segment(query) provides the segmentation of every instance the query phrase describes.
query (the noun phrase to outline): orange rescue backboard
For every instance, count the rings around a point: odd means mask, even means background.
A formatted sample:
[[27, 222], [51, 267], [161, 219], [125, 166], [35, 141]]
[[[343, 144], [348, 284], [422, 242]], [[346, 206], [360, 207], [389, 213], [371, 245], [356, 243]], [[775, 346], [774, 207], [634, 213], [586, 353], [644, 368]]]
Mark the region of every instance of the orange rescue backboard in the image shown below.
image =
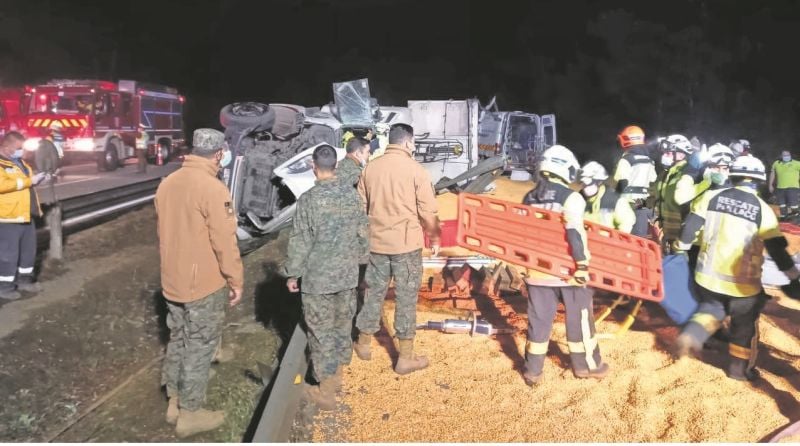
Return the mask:
[[[503, 260], [513, 264], [565, 278], [571, 277], [576, 266], [570, 254], [561, 213], [473, 194], [461, 193], [459, 197], [459, 207], [457, 241], [459, 246]], [[663, 299], [662, 264], [660, 248], [657, 243], [591, 222], [585, 222], [591, 259], [589, 263], [589, 286], [641, 299], [659, 302]]]

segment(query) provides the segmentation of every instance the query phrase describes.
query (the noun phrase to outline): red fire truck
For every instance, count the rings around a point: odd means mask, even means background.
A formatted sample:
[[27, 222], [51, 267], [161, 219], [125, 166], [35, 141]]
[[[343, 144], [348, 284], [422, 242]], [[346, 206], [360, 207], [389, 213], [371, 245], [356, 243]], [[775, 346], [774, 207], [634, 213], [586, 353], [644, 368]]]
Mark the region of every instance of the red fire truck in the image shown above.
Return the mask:
[[19, 131], [23, 126], [24, 104], [25, 90], [22, 88], [0, 88], [0, 136], [10, 131]]
[[83, 154], [91, 155], [96, 161], [99, 170], [115, 170], [125, 159], [135, 156], [135, 148], [146, 148], [149, 160], [160, 158], [165, 162], [178, 150], [185, 146], [183, 126], [183, 104], [185, 99], [174, 88], [126, 80], [115, 82], [91, 80], [52, 80], [45, 84], [25, 88], [26, 113], [23, 130], [27, 138], [25, 145], [26, 150], [36, 150], [40, 138], [55, 130], [62, 140], [61, 147], [64, 157], [73, 157]]

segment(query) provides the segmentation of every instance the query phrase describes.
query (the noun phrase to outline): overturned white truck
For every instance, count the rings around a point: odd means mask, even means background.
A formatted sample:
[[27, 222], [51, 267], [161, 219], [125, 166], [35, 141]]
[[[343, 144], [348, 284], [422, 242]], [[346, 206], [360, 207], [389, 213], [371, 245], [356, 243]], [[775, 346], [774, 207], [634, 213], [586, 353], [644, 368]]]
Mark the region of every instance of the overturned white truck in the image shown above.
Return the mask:
[[522, 172], [534, 171], [538, 154], [557, 141], [554, 115], [540, 116], [528, 113], [499, 111], [493, 99], [487, 107], [482, 107], [477, 99], [410, 101], [403, 107], [379, 105], [370, 95], [367, 79], [333, 84], [334, 102], [320, 107], [244, 102], [227, 105], [221, 110], [220, 119], [234, 155], [234, 163], [223, 172], [225, 180], [231, 190], [239, 224], [238, 236], [241, 249], [246, 250], [259, 244], [259, 236], [280, 230], [292, 219], [296, 198], [313, 185], [314, 177], [311, 168], [311, 155], [316, 146], [323, 143], [337, 147], [340, 158], [344, 157], [342, 140], [347, 132], [360, 133], [377, 132], [399, 123], [411, 124], [415, 130], [417, 146], [415, 157], [429, 171], [437, 189], [466, 187], [473, 191], [482, 191], [491, 180], [491, 173], [506, 170]]

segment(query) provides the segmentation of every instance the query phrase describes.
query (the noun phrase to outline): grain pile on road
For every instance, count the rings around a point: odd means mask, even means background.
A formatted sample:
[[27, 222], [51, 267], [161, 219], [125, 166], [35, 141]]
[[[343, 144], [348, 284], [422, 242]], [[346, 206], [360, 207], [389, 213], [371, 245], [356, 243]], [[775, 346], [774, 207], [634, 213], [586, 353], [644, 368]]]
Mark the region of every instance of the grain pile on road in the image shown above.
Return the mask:
[[[520, 377], [524, 331], [516, 336], [501, 336], [496, 339], [418, 331], [418, 351], [429, 356], [433, 363], [428, 369], [402, 378], [389, 369], [396, 353], [385, 330], [378, 338], [380, 345], [373, 345], [373, 361], [354, 361], [345, 371], [344, 392], [340, 399], [340, 410], [334, 415], [318, 415], [313, 441], [391, 442], [423, 441], [450, 442], [621, 442], [717, 442], [760, 441], [800, 418], [800, 375], [800, 344], [792, 320], [796, 322], [800, 305], [787, 299], [769, 301], [760, 328], [761, 340], [759, 365], [763, 379], [755, 384], [732, 381], [725, 376], [726, 354], [706, 349], [700, 359], [688, 358], [675, 363], [668, 350], [677, 333], [658, 306], [646, 304], [632, 330], [620, 339], [600, 341], [603, 355], [613, 368], [610, 376], [602, 382], [575, 379], [570, 371], [563, 324], [557, 322], [544, 371], [544, 379], [536, 388], [528, 388]], [[599, 324], [599, 332], [614, 332], [623, 313], [615, 311], [609, 321]], [[439, 313], [419, 312], [418, 321], [439, 320], [452, 316]], [[509, 317], [509, 323], [524, 329], [525, 319], [518, 314]], [[501, 315], [509, 308], [500, 298], [493, 298]], [[608, 301], [600, 299], [596, 304], [597, 310]]]

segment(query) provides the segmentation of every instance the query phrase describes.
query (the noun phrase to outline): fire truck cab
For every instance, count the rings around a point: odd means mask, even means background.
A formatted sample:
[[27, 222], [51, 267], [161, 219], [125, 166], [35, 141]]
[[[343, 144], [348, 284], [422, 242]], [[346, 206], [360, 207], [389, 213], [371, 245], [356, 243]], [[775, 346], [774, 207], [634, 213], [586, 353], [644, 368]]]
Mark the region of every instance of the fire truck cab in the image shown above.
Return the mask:
[[148, 159], [158, 159], [159, 152], [164, 163], [179, 149], [185, 146], [183, 126], [183, 97], [173, 88], [127, 80], [116, 82], [89, 80], [52, 80], [45, 84], [26, 88], [27, 102], [27, 114], [25, 118], [26, 150], [36, 150], [39, 139], [53, 132], [65, 157], [76, 157], [82, 154], [92, 156], [96, 161], [99, 170], [113, 170], [122, 165], [125, 159], [135, 156], [135, 149], [146, 149]]

